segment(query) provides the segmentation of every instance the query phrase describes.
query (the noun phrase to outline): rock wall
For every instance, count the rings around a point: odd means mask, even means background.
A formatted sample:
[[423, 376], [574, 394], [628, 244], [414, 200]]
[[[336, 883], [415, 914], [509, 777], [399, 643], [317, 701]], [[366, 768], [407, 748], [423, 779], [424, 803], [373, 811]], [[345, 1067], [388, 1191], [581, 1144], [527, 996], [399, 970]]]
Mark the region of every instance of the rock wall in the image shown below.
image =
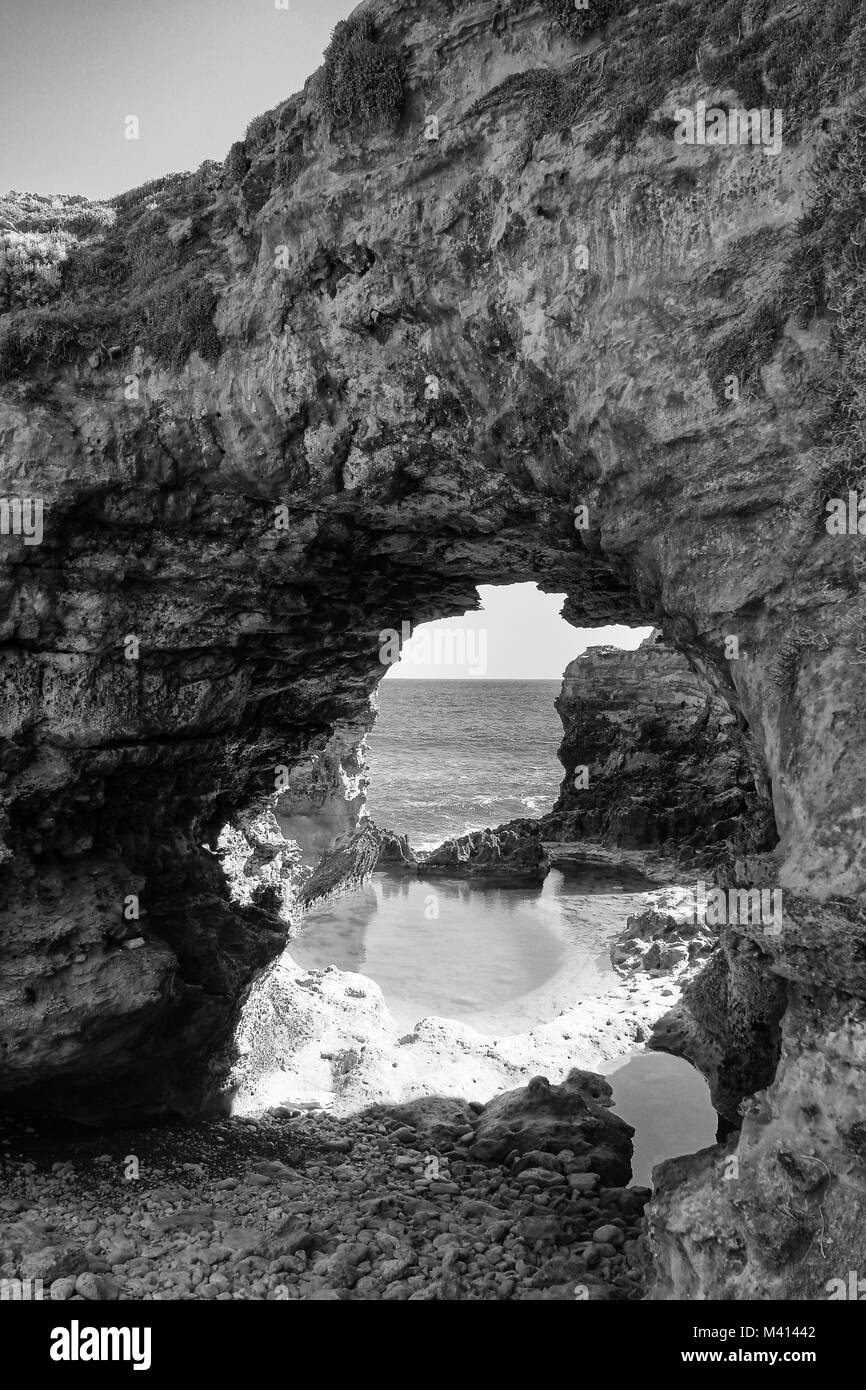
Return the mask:
[[354, 830], [364, 808], [368, 784], [365, 738], [371, 715], [365, 713], [364, 719], [352, 725], [342, 720], [325, 743], [321, 752], [311, 751], [305, 759], [286, 770], [287, 787], [276, 797], [274, 814], [284, 837], [299, 844], [305, 865], [315, 867], [323, 852], [330, 850], [337, 839]]
[[[862, 935], [866, 922], [863, 910], [792, 901], [784, 941], [769, 950], [758, 932], [737, 932], [736, 952], [764, 965], [763, 1002], [757, 996], [758, 973], [754, 973], [750, 995], [757, 1021], [765, 1025], [771, 985], [776, 984], [775, 1014], [777, 1037], [772, 1066], [757, 1093], [740, 1101], [736, 1133], [723, 1145], [660, 1165], [654, 1172], [656, 1191], [650, 1211], [650, 1236], [659, 1272], [653, 1298], [736, 1299], [821, 1299], [849, 1297], [849, 1270], [861, 1270], [866, 1252], [866, 1149], [862, 1110], [866, 1040], [863, 1022]], [[733, 1047], [739, 1048], [739, 1069], [758, 1068], [763, 1057], [738, 1001], [747, 995], [736, 990], [731, 1018], [700, 1019], [696, 1061], [726, 1065], [728, 1081], [737, 1062]]]
[[565, 729], [559, 755], [566, 772], [557, 804], [547, 822], [550, 832], [563, 839], [594, 839], [625, 847], [655, 847], [706, 862], [738, 860], [773, 848], [777, 840], [768, 787], [756, 747], [728, 703], [715, 694], [707, 681], [691, 669], [687, 660], [656, 631], [635, 651], [593, 646], [568, 666], [556, 705]]
[[[0, 885], [0, 1087], [7, 1096], [92, 1116], [194, 1108], [217, 1090], [245, 991], [285, 941], [286, 925], [272, 908], [233, 902], [216, 847], [226, 825], [271, 809], [279, 768], [300, 766], [364, 712], [381, 673], [382, 632], [475, 608], [477, 584], [532, 580], [567, 597], [572, 622], [656, 624], [750, 728], [771, 789], [788, 923], [763, 970], [796, 975], [796, 904], [850, 918], [866, 885], [863, 545], [856, 519], [862, 476], [862, 210], [864, 5], [745, 0], [736, 10], [615, 3], [585, 14], [546, 0], [369, 0], [306, 90], [256, 121], [225, 162], [68, 215], [62, 268], [46, 277], [5, 260], [0, 338], [0, 492], [6, 500], [0, 557], [3, 881]], [[838, 1240], [860, 1210], [861, 1171], [848, 1156], [849, 1085], [866, 1016], [857, 972], [842, 975], [822, 940], [781, 1024], [785, 1040], [761, 1156], [788, 1151], [796, 1093], [798, 1153], [839, 1152]], [[783, 109], [781, 148], [677, 143], [674, 111], [701, 101]], [[658, 1216], [675, 1232], [724, 1201], [697, 1163]], [[4, 202], [4, 217], [20, 235], [48, 236], [49, 212]], [[676, 1293], [688, 1280], [658, 1237], [663, 1280]], [[827, 527], [827, 506], [854, 493], [845, 526]], [[754, 1243], [745, 1245], [743, 1287], [759, 1287]], [[782, 1220], [753, 1173], [765, 1227]], [[788, 1243], [778, 1279], [799, 1288], [793, 1266]], [[844, 1050], [843, 1078], [823, 1062]], [[144, 943], [126, 950], [130, 920]], [[693, 1264], [697, 1290], [713, 1281]]]

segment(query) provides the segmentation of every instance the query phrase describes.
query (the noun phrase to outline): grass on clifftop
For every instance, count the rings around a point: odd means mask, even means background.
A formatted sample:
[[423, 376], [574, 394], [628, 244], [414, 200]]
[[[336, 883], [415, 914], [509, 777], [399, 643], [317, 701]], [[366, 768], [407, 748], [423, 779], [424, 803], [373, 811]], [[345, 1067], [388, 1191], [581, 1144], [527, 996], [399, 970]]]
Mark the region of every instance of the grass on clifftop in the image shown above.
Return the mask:
[[[170, 174], [99, 204], [77, 197], [43, 198], [27, 195], [0, 200], [0, 380], [12, 379], [94, 356], [121, 360], [138, 346], [159, 365], [178, 371], [194, 351], [211, 363], [219, 356], [220, 343], [213, 319], [218, 299], [208, 273], [221, 268], [222, 253], [208, 234], [219, 190], [235, 194], [276, 135], [276, 177], [288, 184], [303, 161], [303, 135], [286, 133], [279, 121], [292, 102], [251, 120], [244, 139], [233, 144], [222, 166], [207, 160], [196, 173]], [[403, 103], [403, 57], [377, 41], [372, 21], [362, 14], [336, 25], [315, 90], [318, 111], [336, 126], [386, 127], [396, 121]], [[171, 238], [169, 229], [191, 218], [191, 235]]]
[[[219, 254], [206, 237], [200, 247], [193, 248], [195, 226], [212, 201], [220, 166], [207, 161], [195, 174], [170, 174], [98, 204], [78, 197], [11, 196], [0, 201], [0, 380], [21, 376], [41, 364], [50, 367], [97, 353], [101, 356], [127, 354], [138, 345], [161, 366], [179, 369], [195, 350], [208, 362], [217, 358], [220, 346], [213, 319], [217, 298], [206, 274], [217, 262]], [[190, 218], [192, 235], [174, 245], [168, 229]]]

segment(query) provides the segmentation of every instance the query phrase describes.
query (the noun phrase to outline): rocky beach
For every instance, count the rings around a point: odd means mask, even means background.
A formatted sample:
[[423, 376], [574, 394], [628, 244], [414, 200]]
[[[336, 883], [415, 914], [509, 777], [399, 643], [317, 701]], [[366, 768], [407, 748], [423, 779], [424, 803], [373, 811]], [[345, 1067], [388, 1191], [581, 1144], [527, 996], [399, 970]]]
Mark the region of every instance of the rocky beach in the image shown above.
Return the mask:
[[[611, 947], [622, 987], [563, 1012], [547, 1026], [494, 1041], [446, 1019], [424, 1019], [409, 1037], [398, 1037], [378, 988], [368, 978], [333, 969], [308, 974], [284, 957], [266, 991], [269, 1019], [254, 1011], [240, 1040], [235, 1116], [203, 1123], [105, 1131], [97, 1135], [10, 1114], [0, 1118], [2, 1176], [0, 1278], [56, 1301], [213, 1299], [294, 1300], [620, 1300], [645, 1298], [654, 1283], [643, 1214], [652, 1189], [629, 1185], [632, 1128], [612, 1113], [609, 1083], [589, 1069], [640, 1047], [715, 946], [710, 934], [694, 925], [692, 904], [683, 890], [658, 890]], [[276, 1074], [280, 1090], [296, 1100], [267, 1106], [268, 1083]]]
[[[526, 1092], [506, 1093], [488, 1107], [425, 1100], [341, 1118], [286, 1110], [199, 1127], [151, 1129], [112, 1135], [109, 1151], [96, 1153], [101, 1141], [74, 1142], [43, 1139], [31, 1127], [5, 1142], [2, 1277], [43, 1281], [43, 1296], [55, 1300], [246, 1299], [481, 1300], [641, 1298], [647, 1285], [647, 1255], [641, 1221], [649, 1190], [619, 1185], [628, 1177], [628, 1126], [605, 1113], [606, 1083], [576, 1071], [561, 1088], [536, 1081]], [[15, 1157], [22, 1144], [31, 1156], [23, 1162]]]

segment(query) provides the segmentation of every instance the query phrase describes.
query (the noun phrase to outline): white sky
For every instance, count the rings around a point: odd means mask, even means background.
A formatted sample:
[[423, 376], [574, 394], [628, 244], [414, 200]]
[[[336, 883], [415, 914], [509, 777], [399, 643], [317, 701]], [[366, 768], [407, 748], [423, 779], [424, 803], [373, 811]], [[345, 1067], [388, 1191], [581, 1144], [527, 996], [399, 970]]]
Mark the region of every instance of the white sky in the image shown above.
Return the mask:
[[[291, 0], [278, 8], [274, 0], [149, 0], [135, 5], [114, 0], [3, 0], [0, 72], [0, 192], [80, 193], [92, 198], [107, 197], [169, 172], [195, 169], [204, 159], [223, 160], [232, 142], [242, 138], [251, 119], [299, 91], [319, 65], [333, 26], [355, 9], [355, 0]], [[140, 124], [139, 140], [125, 139], [125, 117], [136, 114]]]
[[565, 595], [542, 594], [533, 583], [506, 586], [478, 586], [483, 608], [480, 612], [420, 625], [403, 649], [400, 662], [388, 668], [385, 680], [437, 679], [560, 679], [567, 664], [590, 646], [613, 645], [634, 650], [653, 629], [612, 626], [588, 629], [572, 627], [559, 616]]

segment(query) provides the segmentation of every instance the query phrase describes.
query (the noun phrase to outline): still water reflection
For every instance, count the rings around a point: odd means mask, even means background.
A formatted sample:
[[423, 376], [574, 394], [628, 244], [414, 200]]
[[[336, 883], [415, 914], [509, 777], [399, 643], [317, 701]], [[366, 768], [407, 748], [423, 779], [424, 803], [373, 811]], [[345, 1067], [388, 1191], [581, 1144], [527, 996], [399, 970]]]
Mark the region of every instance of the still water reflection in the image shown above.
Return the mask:
[[368, 975], [379, 985], [398, 1024], [411, 1026], [427, 1014], [456, 1019], [479, 1029], [518, 1032], [552, 1019], [549, 995], [532, 997], [567, 966], [570, 995], [558, 1007], [571, 1007], [578, 999], [605, 992], [615, 981], [608, 951], [610, 938], [640, 905], [642, 888], [623, 882], [622, 875], [587, 873], [575, 879], [553, 869], [542, 885], [404, 877], [378, 873], [367, 887], [309, 913], [299, 936], [288, 948], [292, 957], [307, 969], [321, 969], [328, 965]]

